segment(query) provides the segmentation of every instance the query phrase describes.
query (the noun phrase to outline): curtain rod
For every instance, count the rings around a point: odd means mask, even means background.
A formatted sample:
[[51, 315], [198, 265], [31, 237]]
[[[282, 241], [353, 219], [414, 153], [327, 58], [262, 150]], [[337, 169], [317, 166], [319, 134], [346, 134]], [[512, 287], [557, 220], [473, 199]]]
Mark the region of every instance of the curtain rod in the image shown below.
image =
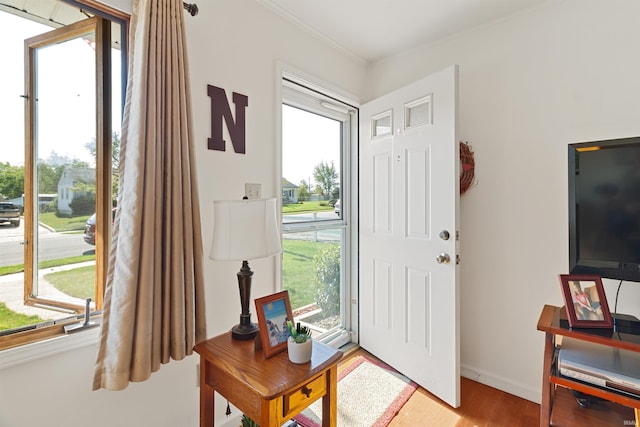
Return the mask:
[[183, 2], [183, 5], [184, 9], [188, 11], [191, 15], [191, 16], [195, 16], [197, 15], [199, 10], [197, 4], [195, 3], [189, 3]]

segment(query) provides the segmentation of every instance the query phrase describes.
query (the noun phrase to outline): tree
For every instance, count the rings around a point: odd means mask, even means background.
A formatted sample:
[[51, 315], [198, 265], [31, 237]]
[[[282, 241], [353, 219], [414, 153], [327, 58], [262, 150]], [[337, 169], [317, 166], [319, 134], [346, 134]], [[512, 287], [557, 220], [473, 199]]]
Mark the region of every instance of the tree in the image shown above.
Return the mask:
[[336, 171], [334, 166], [333, 161], [329, 164], [321, 160], [321, 163], [315, 166], [313, 172], [313, 177], [317, 183], [317, 187], [320, 191], [322, 195], [330, 197], [333, 193], [333, 189], [338, 186], [338, 175]]
[[[113, 132], [112, 137], [112, 151], [111, 155], [112, 165], [112, 174], [116, 175], [119, 173], [120, 151], [120, 147], [121, 143], [120, 136], [117, 132]], [[93, 159], [96, 157], [96, 141], [94, 137], [90, 141], [85, 144], [85, 147], [90, 153]]]
[[308, 201], [310, 197], [310, 191], [309, 184], [303, 179], [302, 179], [299, 184], [298, 189], [298, 201]]
[[38, 192], [41, 194], [53, 194], [58, 192], [58, 184], [65, 167], [64, 165], [54, 166], [47, 162], [39, 161], [37, 165], [38, 181]]
[[24, 194], [24, 166], [14, 166], [6, 162], [0, 163], [0, 195], [4, 196], [9, 199], [20, 197]]
[[[112, 148], [111, 152], [112, 170], [112, 196], [113, 200], [116, 200], [118, 191], [119, 179], [120, 150], [121, 142], [120, 136], [117, 132], [113, 132], [112, 137]], [[96, 156], [96, 141], [94, 137], [90, 141], [85, 144], [85, 148], [89, 151], [92, 157], [95, 158]]]

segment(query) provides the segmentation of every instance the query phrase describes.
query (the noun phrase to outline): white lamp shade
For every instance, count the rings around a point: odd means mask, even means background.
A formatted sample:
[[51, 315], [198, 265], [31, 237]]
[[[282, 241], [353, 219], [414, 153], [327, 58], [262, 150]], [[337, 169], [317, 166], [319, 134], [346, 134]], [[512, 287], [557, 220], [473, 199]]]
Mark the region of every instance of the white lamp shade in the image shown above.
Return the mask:
[[277, 221], [277, 204], [275, 199], [254, 199], [219, 201], [214, 201], [214, 224], [212, 244], [209, 257], [214, 260], [227, 261], [241, 261], [268, 257], [281, 253], [281, 241]]

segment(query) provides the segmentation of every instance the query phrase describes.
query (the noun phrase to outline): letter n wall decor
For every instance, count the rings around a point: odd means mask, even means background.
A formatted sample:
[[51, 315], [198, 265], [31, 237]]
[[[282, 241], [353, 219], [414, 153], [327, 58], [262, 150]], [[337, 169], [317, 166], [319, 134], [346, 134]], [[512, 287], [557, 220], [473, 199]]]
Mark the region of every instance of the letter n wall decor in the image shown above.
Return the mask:
[[227, 127], [233, 148], [235, 153], [245, 154], [246, 150], [245, 145], [246, 136], [245, 121], [246, 108], [248, 105], [248, 96], [233, 92], [232, 97], [235, 108], [235, 121], [234, 121], [226, 93], [224, 89], [211, 85], [207, 85], [207, 89], [208, 95], [211, 99], [211, 136], [208, 140], [208, 149], [222, 151], [226, 151], [226, 142], [223, 138], [223, 120]]

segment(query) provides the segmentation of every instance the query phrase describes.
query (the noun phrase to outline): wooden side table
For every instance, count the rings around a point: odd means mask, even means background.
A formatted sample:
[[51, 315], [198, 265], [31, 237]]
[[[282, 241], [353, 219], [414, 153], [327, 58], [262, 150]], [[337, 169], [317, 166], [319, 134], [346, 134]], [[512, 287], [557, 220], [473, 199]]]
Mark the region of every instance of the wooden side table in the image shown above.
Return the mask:
[[311, 363], [297, 365], [290, 362], [286, 350], [266, 360], [262, 350], [256, 350], [253, 340], [244, 341], [232, 339], [230, 332], [197, 344], [194, 349], [200, 356], [200, 427], [214, 427], [214, 391], [220, 394], [262, 427], [278, 427], [299, 413], [316, 400], [322, 397], [322, 427], [337, 427], [337, 364], [342, 356], [342, 352], [314, 340]]
[[557, 364], [557, 349], [556, 336], [563, 336], [621, 349], [640, 352], [640, 335], [635, 335], [604, 330], [572, 329], [568, 326], [565, 308], [545, 305], [542, 310], [536, 329], [545, 333], [545, 342], [543, 368], [541, 409], [540, 416], [540, 426], [549, 426], [551, 422], [552, 411], [554, 406], [556, 386], [564, 387], [608, 400], [634, 409], [635, 419], [635, 425], [640, 427], [640, 399], [625, 394], [619, 393], [561, 376]]

